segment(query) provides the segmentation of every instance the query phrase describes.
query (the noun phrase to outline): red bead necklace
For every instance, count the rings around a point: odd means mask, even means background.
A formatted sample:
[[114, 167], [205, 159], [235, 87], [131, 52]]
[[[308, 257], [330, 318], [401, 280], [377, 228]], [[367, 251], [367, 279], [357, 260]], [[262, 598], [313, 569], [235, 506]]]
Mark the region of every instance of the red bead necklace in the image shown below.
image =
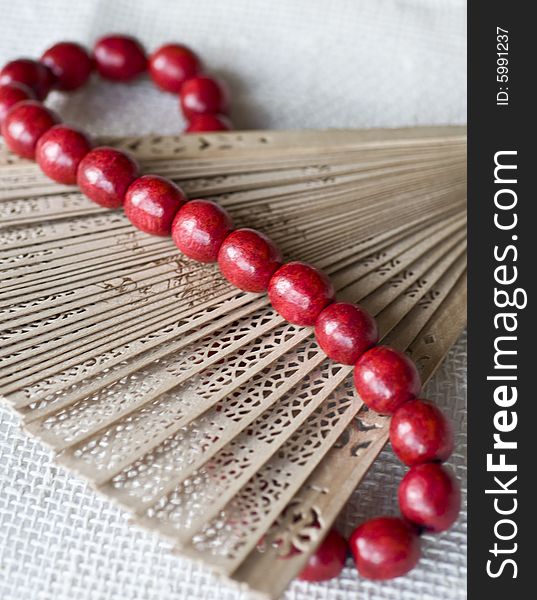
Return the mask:
[[[375, 412], [392, 415], [389, 438], [396, 455], [410, 468], [399, 486], [399, 507], [404, 518], [378, 517], [360, 525], [350, 537], [350, 546], [359, 572], [370, 579], [386, 579], [406, 574], [420, 559], [420, 531], [442, 532], [454, 524], [460, 509], [460, 487], [451, 472], [441, 465], [453, 451], [453, 430], [441, 411], [430, 402], [418, 399], [421, 383], [417, 369], [407, 356], [387, 346], [377, 346], [378, 332], [375, 320], [362, 306], [334, 301], [334, 288], [325, 274], [308, 264], [296, 261], [283, 264], [279, 249], [263, 233], [247, 228], [234, 230], [232, 219], [226, 210], [210, 200], [188, 199], [173, 181], [157, 175], [140, 176], [137, 162], [125, 152], [109, 147], [93, 148], [90, 139], [80, 130], [61, 124], [58, 116], [41, 103], [52, 89], [71, 91], [82, 87], [95, 69], [101, 77], [118, 82], [130, 81], [147, 71], [161, 90], [179, 95], [180, 106], [188, 123], [185, 132], [218, 131], [232, 128], [226, 116], [230, 102], [224, 84], [204, 74], [199, 58], [188, 48], [178, 44], [165, 44], [148, 58], [139, 42], [129, 36], [111, 35], [98, 40], [91, 56], [81, 45], [66, 41], [50, 47], [38, 61], [23, 58], [8, 63], [0, 72], [0, 126], [7, 146], [19, 156], [36, 160], [45, 175], [62, 184], [77, 184], [88, 198], [106, 208], [122, 208], [134, 227], [152, 235], [169, 236], [184, 255], [201, 262], [217, 262], [224, 277], [239, 289], [251, 292], [267, 292], [273, 308], [291, 323], [315, 327], [315, 335], [321, 349], [334, 361], [354, 367], [354, 385], [363, 402]], [[331, 531], [310, 558], [300, 578], [318, 582], [339, 575], [344, 565], [348, 544], [337, 532]]]

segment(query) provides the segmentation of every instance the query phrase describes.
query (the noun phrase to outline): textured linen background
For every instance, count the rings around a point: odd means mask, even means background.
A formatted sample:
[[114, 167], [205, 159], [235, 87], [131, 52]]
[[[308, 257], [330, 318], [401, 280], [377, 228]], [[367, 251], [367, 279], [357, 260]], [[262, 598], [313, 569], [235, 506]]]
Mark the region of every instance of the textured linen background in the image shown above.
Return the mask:
[[[48, 45], [66, 38], [90, 44], [100, 35], [113, 31], [134, 33], [150, 50], [166, 41], [182, 41], [199, 50], [209, 68], [224, 75], [232, 90], [234, 122], [238, 128], [309, 128], [393, 126], [466, 122], [466, 3], [460, 0], [294, 0], [253, 1], [249, 0], [151, 0], [144, 2], [121, 0], [0, 0], [0, 64], [20, 56], [39, 56]], [[5, 600], [247, 600], [247, 595], [217, 580], [202, 567], [169, 555], [167, 544], [148, 533], [129, 526], [126, 514], [96, 495], [87, 485], [52, 464], [51, 453], [19, 431], [16, 419], [0, 407], [0, 599]], [[423, 560], [409, 576], [381, 584], [359, 580], [350, 562], [339, 579], [320, 585], [293, 582], [285, 597], [289, 600], [403, 599], [460, 600], [466, 597], [466, 520], [464, 512], [454, 528], [439, 536], [425, 536]], [[177, 133], [182, 127], [175, 98], [156, 91], [148, 81], [117, 87], [96, 81], [87, 90], [65, 97], [54, 93], [50, 100], [64, 118], [97, 134]], [[466, 346], [464, 337], [456, 345], [428, 388], [428, 395], [451, 415], [457, 427], [458, 447], [451, 463], [465, 488], [466, 414]], [[396, 510], [396, 485], [404, 471], [389, 449], [383, 452], [341, 516], [339, 526], [346, 532], [364, 517]]]

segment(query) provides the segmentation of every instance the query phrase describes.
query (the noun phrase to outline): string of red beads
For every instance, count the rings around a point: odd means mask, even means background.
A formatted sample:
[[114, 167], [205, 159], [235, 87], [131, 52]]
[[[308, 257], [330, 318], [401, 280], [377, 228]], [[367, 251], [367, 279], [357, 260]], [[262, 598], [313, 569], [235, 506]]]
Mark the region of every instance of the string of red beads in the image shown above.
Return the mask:
[[[170, 236], [184, 255], [201, 262], [217, 262], [224, 277], [238, 288], [250, 292], [267, 292], [274, 309], [290, 323], [315, 327], [315, 335], [322, 350], [334, 361], [354, 366], [354, 383], [359, 396], [371, 410], [391, 415], [390, 438], [395, 453], [410, 469], [399, 486], [399, 506], [404, 519], [389, 517], [375, 518], [357, 527], [349, 541], [358, 571], [366, 578], [385, 579], [405, 574], [418, 562], [420, 551], [419, 535], [423, 530], [441, 532], [451, 526], [460, 511], [459, 483], [442, 464], [453, 451], [453, 434], [449, 423], [439, 409], [426, 400], [418, 399], [421, 383], [416, 367], [407, 356], [387, 346], [377, 346], [379, 335], [375, 319], [361, 306], [334, 301], [335, 291], [326, 275], [312, 266], [298, 261], [284, 263], [278, 247], [262, 233], [248, 228], [233, 230], [233, 221], [225, 209], [210, 200], [188, 199], [172, 180], [149, 174], [140, 176], [138, 164], [128, 153], [109, 147], [93, 148], [90, 139], [78, 129], [61, 124], [58, 116], [41, 103], [51, 89], [69, 91], [83, 87], [95, 68], [102, 77], [114, 81], [130, 81], [147, 70], [159, 89], [179, 95], [181, 108], [189, 123], [187, 131], [227, 130], [228, 93], [222, 83], [203, 74], [201, 62], [191, 50], [179, 44], [166, 44], [147, 58], [140, 42], [128, 36], [112, 35], [99, 39], [91, 56], [81, 45], [66, 41], [50, 47], [39, 61], [20, 59], [8, 63], [0, 72], [0, 125], [8, 148], [24, 158], [35, 159], [47, 177], [64, 184], [77, 184], [88, 198], [106, 208], [122, 208], [134, 227], [152, 235]], [[345, 563], [347, 543], [339, 534], [331, 531], [311, 558], [301, 576], [312, 582], [337, 576]]]
[[[222, 131], [232, 129], [231, 122], [227, 116], [229, 111], [229, 94], [226, 86], [221, 80], [206, 74], [200, 59], [192, 50], [182, 44], [166, 44], [147, 56], [143, 47], [135, 38], [122, 35], [107, 35], [96, 41], [92, 54], [76, 42], [61, 42], [52, 46], [45, 51], [39, 60], [24, 58], [14, 60], [5, 65], [0, 72], [0, 126], [4, 121], [10, 108], [24, 100], [44, 101], [51, 90], [70, 92], [83, 87], [95, 70], [103, 79], [115, 82], [127, 82], [136, 79], [147, 71], [155, 85], [164, 92], [178, 95], [180, 108], [187, 122], [186, 132]], [[25, 157], [32, 158], [38, 132], [16, 135], [17, 126], [8, 125], [5, 136], [8, 146], [16, 138], [27, 137]]]

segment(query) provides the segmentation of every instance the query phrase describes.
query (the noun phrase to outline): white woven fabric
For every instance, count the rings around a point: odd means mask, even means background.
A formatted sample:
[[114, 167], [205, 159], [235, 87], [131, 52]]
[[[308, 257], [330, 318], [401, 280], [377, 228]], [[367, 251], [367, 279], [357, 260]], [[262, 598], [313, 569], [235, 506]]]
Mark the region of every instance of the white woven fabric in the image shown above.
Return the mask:
[[[104, 32], [123, 31], [139, 36], [149, 49], [168, 40], [180, 40], [199, 50], [208, 66], [226, 78], [232, 89], [234, 120], [238, 127], [283, 128], [356, 127], [466, 122], [465, 2], [461, 0], [332, 0], [329, 4], [307, 0], [225, 0], [221, 1], [155, 0], [148, 2], [97, 0], [25, 0], [19, 3], [0, 0], [0, 64], [19, 56], [38, 56], [49, 44], [64, 38], [89, 43]], [[165, 543], [154, 536], [129, 526], [125, 514], [94, 494], [88, 486], [52, 464], [51, 454], [19, 431], [15, 418], [0, 408], [0, 599], [5, 600], [179, 600], [237, 600], [247, 596], [215, 579], [201, 567], [171, 556]], [[294, 583], [285, 596], [290, 600], [405, 599], [465, 599], [466, 531], [464, 513], [454, 528], [441, 536], [426, 536], [423, 561], [411, 575], [383, 584], [361, 581], [350, 564], [339, 579], [320, 585]], [[51, 100], [66, 119], [96, 133], [175, 133], [182, 128], [175, 98], [157, 92], [147, 81], [124, 87], [95, 82], [85, 91], [65, 98], [56, 93]], [[428, 394], [454, 418], [458, 434], [458, 448], [452, 463], [465, 488], [465, 417], [466, 345], [461, 339], [429, 387]], [[364, 517], [396, 510], [395, 489], [404, 470], [388, 449], [382, 454], [341, 517], [340, 527], [347, 531]]]

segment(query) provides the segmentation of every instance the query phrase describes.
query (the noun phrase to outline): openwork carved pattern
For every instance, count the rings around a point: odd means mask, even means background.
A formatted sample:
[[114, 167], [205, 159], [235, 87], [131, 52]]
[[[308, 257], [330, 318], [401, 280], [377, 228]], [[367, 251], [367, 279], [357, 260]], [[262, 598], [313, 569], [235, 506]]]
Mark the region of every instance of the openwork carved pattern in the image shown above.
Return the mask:
[[19, 393], [26, 399], [32, 399], [31, 409], [43, 408], [51, 403], [68, 403], [69, 399], [81, 389], [88, 386], [102, 385], [106, 381], [115, 382], [124, 374], [148, 364], [173, 351], [171, 344], [192, 328], [197, 328], [239, 306], [245, 304], [248, 298], [243, 294], [235, 294], [231, 299], [225, 298], [220, 302], [199, 308], [194, 305], [184, 318], [175, 315], [162, 321], [159, 328], [126, 344], [122, 344], [112, 350], [102, 353], [52, 377], [39, 381], [32, 386], [22, 388]]
[[[277, 455], [261, 468], [214, 520], [206, 524], [193, 538], [195, 550], [203, 552], [210, 551], [219, 557], [224, 565], [226, 560], [232, 564], [244, 552], [250, 550], [249, 544], [253, 534], [258, 532], [260, 528], [266, 528], [272, 517], [282, 509], [282, 493], [292, 488], [296, 490], [300, 482], [297, 471], [299, 469], [303, 477], [313, 469], [319, 460], [319, 455], [329, 444], [333, 444], [336, 434], [351, 417], [359, 404], [350, 384], [345, 383], [322, 404], [316, 410], [303, 425], [280, 449]], [[278, 538], [284, 534], [275, 535], [273, 526], [272, 537], [278, 546]], [[236, 523], [242, 524], [239, 532]]]
[[249, 362], [256, 363], [264, 357], [259, 342], [250, 351], [249, 356], [245, 350], [235, 358], [235, 363], [230, 365], [224, 364], [211, 370], [211, 365], [222, 360], [235, 348], [254, 338], [261, 331], [270, 329], [279, 320], [272, 309], [262, 309], [247, 319], [235, 322], [183, 348], [178, 353], [159, 359], [155, 359], [152, 363], [90, 396], [44, 419], [42, 426], [46, 429], [54, 431], [55, 435], [68, 442], [73, 441], [90, 432], [86, 423], [94, 423], [94, 429], [100, 428], [102, 423], [129, 413], [134, 409], [154, 399], [158, 402], [158, 398], [173, 400], [176, 394], [175, 388], [182, 382], [205, 370], [207, 374], [200, 385], [201, 389], [190, 386], [181, 404], [196, 402], [208, 396], [211, 389], [219, 390], [234, 379], [244, 374]]
[[[316, 351], [313, 358], [307, 358], [316, 345], [310, 341], [306, 347], [279, 356], [270, 366], [252, 375], [246, 384], [237, 387], [221, 401], [201, 417], [179, 431], [172, 439], [168, 439], [141, 459], [113, 478], [112, 485], [117, 489], [124, 490], [132, 497], [139, 498], [141, 502], [146, 503], [174, 480], [185, 477], [182, 472], [203, 460], [206, 460], [210, 452], [215, 452], [251, 423], [258, 416], [280, 398], [283, 392], [299, 380], [308, 364], [313, 368], [323, 357]], [[136, 484], [132, 486], [134, 475], [136, 473]]]
[[260, 552], [264, 552], [270, 544], [275, 549], [277, 554], [280, 558], [286, 558], [296, 552], [301, 552], [305, 550], [319, 538], [322, 518], [318, 510], [313, 507], [306, 507], [298, 497], [288, 504], [273, 524], [262, 541], [256, 548]]
[[[254, 422], [250, 428], [239, 435], [201, 469], [197, 471], [187, 480], [161, 499], [147, 511], [148, 517], [173, 523], [179, 537], [189, 534], [195, 519], [204, 518], [228, 497], [230, 485], [234, 489], [249, 478], [258, 465], [255, 460], [264, 459], [278, 448], [280, 453], [284, 451], [280, 445], [298, 426], [301, 430], [288, 443], [293, 455], [291, 461], [303, 466], [315, 444], [315, 438], [322, 440], [326, 434], [332, 431], [335, 419], [339, 419], [343, 406], [336, 406], [329, 400], [322, 404], [331, 390], [326, 384], [345, 369], [326, 360], [301, 380], [300, 384], [286, 394]], [[314, 424], [304, 423], [313, 413], [316, 419]], [[353, 396], [346, 398], [346, 407], [351, 405]], [[265, 450], [259, 455], [259, 445], [265, 446]], [[321, 404], [323, 409], [315, 412]]]

